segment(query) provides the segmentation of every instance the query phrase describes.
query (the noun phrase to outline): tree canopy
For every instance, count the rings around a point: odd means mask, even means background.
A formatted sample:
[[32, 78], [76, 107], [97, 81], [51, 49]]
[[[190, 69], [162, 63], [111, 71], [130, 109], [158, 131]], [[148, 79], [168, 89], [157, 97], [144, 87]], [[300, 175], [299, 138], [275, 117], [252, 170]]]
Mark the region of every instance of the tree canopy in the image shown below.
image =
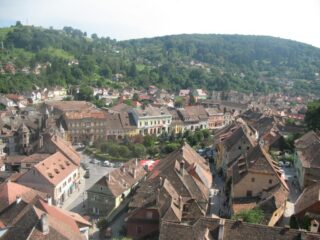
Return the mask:
[[[68, 26], [61, 30], [49, 29], [31, 26], [24, 26], [19, 22], [14, 26], [7, 28], [0, 28], [0, 38], [4, 46], [4, 54], [0, 54], [0, 66], [3, 70], [7, 64], [12, 64], [16, 69], [16, 75], [6, 71], [0, 75], [0, 92], [17, 92], [31, 89], [33, 84], [40, 86], [70, 85], [105, 86], [122, 86], [145, 87], [151, 84], [169, 90], [177, 90], [183, 88], [201, 87], [210, 90], [236, 90], [246, 92], [255, 92], [266, 93], [272, 91], [286, 91], [302, 93], [320, 93], [320, 87], [319, 75], [320, 69], [320, 49], [298, 42], [278, 38], [262, 36], [222, 35], [212, 34], [202, 34], [179, 35], [123, 41], [118, 41], [92, 34], [89, 38], [86, 33]], [[40, 73], [36, 74], [31, 70], [40, 65]], [[24, 68], [31, 68], [28, 74], [22, 72]]]

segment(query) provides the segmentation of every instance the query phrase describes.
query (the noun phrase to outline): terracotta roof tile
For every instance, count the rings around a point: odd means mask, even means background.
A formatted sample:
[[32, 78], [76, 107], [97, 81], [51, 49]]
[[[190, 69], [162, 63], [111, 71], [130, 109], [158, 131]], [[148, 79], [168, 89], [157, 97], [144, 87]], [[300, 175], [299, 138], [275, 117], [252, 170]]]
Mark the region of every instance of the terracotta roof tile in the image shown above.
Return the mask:
[[69, 175], [78, 168], [77, 167], [73, 162], [72, 162], [64, 155], [60, 152], [58, 151], [46, 159], [39, 163], [34, 166], [35, 169], [49, 182], [53, 185], [57, 185], [62, 181]]
[[17, 196], [21, 197], [24, 201], [29, 202], [38, 197], [45, 198], [46, 194], [30, 188], [13, 182], [8, 182], [0, 184], [0, 212], [8, 206], [12, 204], [12, 203], [16, 201]]

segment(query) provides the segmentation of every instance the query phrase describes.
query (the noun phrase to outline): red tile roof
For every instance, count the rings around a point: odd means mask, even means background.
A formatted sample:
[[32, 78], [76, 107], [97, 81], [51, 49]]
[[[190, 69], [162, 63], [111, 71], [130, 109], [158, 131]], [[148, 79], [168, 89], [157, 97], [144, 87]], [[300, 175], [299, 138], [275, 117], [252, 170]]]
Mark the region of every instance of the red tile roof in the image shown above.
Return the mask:
[[53, 185], [57, 185], [62, 181], [69, 175], [78, 168], [77, 167], [74, 163], [73, 163], [64, 155], [60, 152], [59, 151], [57, 152], [41, 162], [35, 165], [34, 167], [47, 181]]
[[71, 145], [70, 143], [65, 141], [61, 138], [57, 136], [53, 136], [51, 139], [52, 143], [58, 148], [61, 153], [62, 153], [74, 163], [75, 165], [80, 166], [80, 156], [76, 151]]
[[24, 201], [29, 202], [33, 200], [34, 198], [38, 197], [45, 198], [46, 194], [35, 190], [25, 186], [12, 182], [5, 182], [7, 183], [2, 183], [0, 186], [0, 212], [5, 208], [11, 204], [16, 201], [17, 196], [20, 196]]

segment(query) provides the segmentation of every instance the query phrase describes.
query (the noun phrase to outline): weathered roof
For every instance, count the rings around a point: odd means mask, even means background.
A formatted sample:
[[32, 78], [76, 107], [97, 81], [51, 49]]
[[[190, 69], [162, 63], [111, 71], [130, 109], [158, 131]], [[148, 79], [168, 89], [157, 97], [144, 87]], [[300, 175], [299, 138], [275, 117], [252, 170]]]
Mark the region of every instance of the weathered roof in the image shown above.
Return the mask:
[[[184, 146], [170, 154], [159, 162], [150, 173], [147, 179], [138, 189], [129, 206], [134, 209], [144, 208], [142, 207], [150, 208], [148, 207], [160, 209], [159, 210], [160, 215], [168, 220], [175, 221], [180, 221], [181, 217], [186, 218], [194, 218], [205, 215], [207, 207], [209, 195], [209, 186], [211, 187], [212, 181], [212, 177], [209, 166], [204, 159], [195, 152], [188, 144], [184, 144]], [[188, 205], [189, 212], [183, 212], [182, 206]], [[177, 199], [179, 195], [179, 202]], [[156, 192], [160, 193], [155, 195]]]
[[120, 195], [128, 189], [129, 189], [135, 184], [141, 180], [147, 173], [143, 166], [139, 164], [138, 160], [132, 160], [127, 162], [120, 167], [113, 170], [98, 180], [96, 184], [99, 185], [107, 187], [112, 194], [116, 197]]
[[67, 120], [75, 120], [92, 119], [98, 119], [102, 120], [107, 118], [106, 112], [96, 109], [85, 109], [84, 110], [65, 112], [64, 114], [64, 118]]
[[132, 110], [137, 116], [142, 117], [152, 117], [171, 116], [169, 112], [166, 107], [160, 107], [160, 108], [149, 105], [144, 108], [145, 109], [139, 108], [135, 108]]
[[[61, 210], [54, 206], [50, 206], [42, 200], [38, 200], [28, 203], [23, 200], [18, 203], [13, 203], [0, 213], [0, 220], [5, 227], [9, 228], [4, 234], [1, 239], [9, 240], [22, 239], [44, 240], [47, 239], [68, 239], [83, 240], [86, 238], [81, 233], [75, 220], [67, 214], [64, 214], [65, 210]], [[42, 231], [41, 222], [41, 216], [46, 215], [48, 219], [49, 232], [45, 235]]]
[[0, 184], [0, 212], [14, 202], [15, 202], [17, 197], [21, 197], [24, 201], [29, 202], [38, 197], [44, 198], [46, 197], [46, 193], [41, 192], [19, 184], [18, 183], [10, 182], [11, 181], [4, 183]]
[[56, 146], [58, 150], [74, 163], [75, 165], [80, 166], [80, 156], [72, 146], [70, 143], [64, 140], [58, 136], [56, 135], [55, 135], [50, 138], [51, 142]]
[[174, 222], [164, 221], [161, 223], [159, 240], [187, 239], [194, 240], [203, 239], [210, 240], [208, 239], [217, 240], [256, 240], [256, 239], [263, 240], [295, 240], [300, 239], [313, 240], [320, 239], [320, 235], [314, 233], [287, 228], [275, 227], [271, 227], [264, 225], [252, 224], [234, 220], [215, 218], [206, 218], [204, 217], [191, 224], [182, 224]]
[[20, 155], [11, 155], [7, 157], [5, 161], [7, 163], [5, 164], [10, 164], [27, 163], [36, 163], [40, 162], [50, 156], [50, 154], [34, 153], [36, 154], [28, 155], [30, 156]]
[[320, 201], [320, 183], [315, 183], [305, 188], [296, 201], [295, 204], [294, 209], [295, 207], [295, 214], [298, 214], [306, 209], [307, 209], [313, 205], [314, 204]]
[[63, 112], [72, 111], [81, 111], [90, 108], [92, 108], [92, 104], [88, 102], [84, 101], [47, 101], [46, 104], [47, 105], [54, 108], [58, 109]]
[[178, 111], [181, 116], [183, 120], [183, 121], [187, 122], [200, 121], [204, 121], [208, 120], [208, 115], [205, 109], [202, 105], [198, 105], [194, 106], [186, 106], [186, 107], [182, 109], [178, 109]]
[[295, 141], [295, 145], [298, 156], [304, 168], [320, 168], [320, 139], [319, 135], [315, 132], [314, 131], [310, 131], [304, 135], [300, 138]]

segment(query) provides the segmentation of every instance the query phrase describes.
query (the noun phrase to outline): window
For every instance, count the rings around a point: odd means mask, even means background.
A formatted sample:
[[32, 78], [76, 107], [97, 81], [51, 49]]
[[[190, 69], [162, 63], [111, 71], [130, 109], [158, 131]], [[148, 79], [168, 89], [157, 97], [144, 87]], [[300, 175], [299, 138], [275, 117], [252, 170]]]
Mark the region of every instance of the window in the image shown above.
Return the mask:
[[147, 219], [152, 219], [153, 215], [153, 212], [151, 211], [147, 211], [146, 216]]
[[252, 191], [248, 190], [246, 194], [247, 196], [248, 197], [252, 197]]
[[241, 146], [239, 146], [238, 149], [241, 150]]
[[251, 178], [251, 182], [255, 182], [255, 178]]
[[136, 232], [137, 234], [141, 234], [142, 232], [142, 226], [137, 226], [136, 228]]
[[99, 216], [99, 208], [93, 207], [92, 211], [94, 214], [98, 214]]
[[272, 179], [269, 179], [269, 184], [272, 184]]

